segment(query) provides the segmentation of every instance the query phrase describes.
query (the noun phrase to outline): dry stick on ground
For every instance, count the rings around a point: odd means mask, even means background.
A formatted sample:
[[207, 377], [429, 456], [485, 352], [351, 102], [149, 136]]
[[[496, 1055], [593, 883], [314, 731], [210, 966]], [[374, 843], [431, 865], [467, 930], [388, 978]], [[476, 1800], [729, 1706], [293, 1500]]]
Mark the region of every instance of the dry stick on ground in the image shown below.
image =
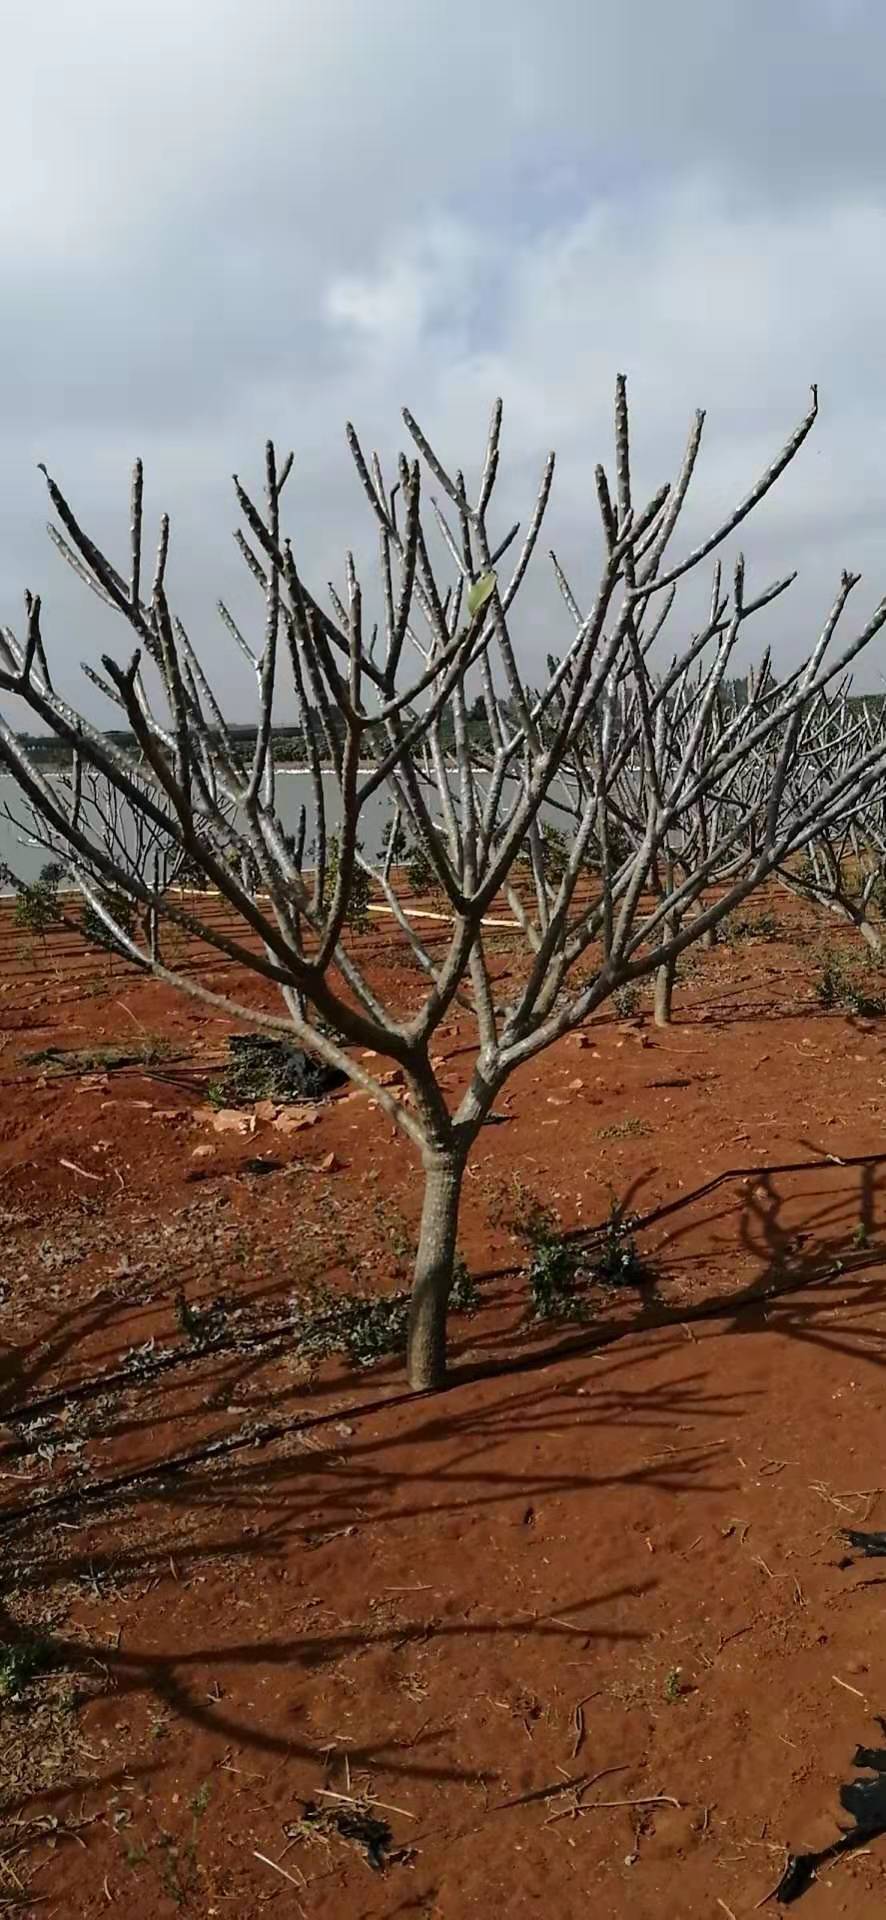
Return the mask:
[[[94, 680], [113, 706], [117, 737], [75, 713], [53, 688], [37, 599], [26, 595], [26, 635], [0, 634], [0, 686], [71, 751], [68, 789], [46, 778], [9, 722], [0, 721], [0, 762], [15, 776], [38, 840], [58, 857], [117, 947], [159, 978], [239, 1020], [294, 1037], [369, 1093], [422, 1157], [424, 1194], [408, 1339], [408, 1379], [421, 1390], [445, 1380], [446, 1324], [464, 1169], [476, 1138], [510, 1072], [583, 1021], [622, 984], [664, 971], [816, 832], [833, 827], [883, 780], [886, 740], [853, 737], [828, 778], [798, 807], [789, 787], [807, 712], [886, 622], [886, 600], [840, 653], [830, 648], [855, 578], [846, 574], [825, 629], [802, 669], [778, 688], [760, 674], [740, 708], [717, 705], [728, 665], [750, 619], [783, 593], [792, 575], [749, 595], [740, 555], [726, 592], [717, 560], [708, 617], [656, 675], [651, 654], [679, 581], [713, 555], [773, 487], [814, 426], [818, 397], [771, 465], [732, 512], [674, 565], [667, 560], [701, 443], [702, 415], [696, 418], [678, 477], [641, 506], [633, 498], [625, 380], [618, 378], [615, 402], [616, 496], [596, 470], [605, 549], [597, 589], [586, 615], [557, 569], [574, 630], [540, 693], [520, 663], [511, 612], [536, 547], [551, 492], [554, 456], [548, 458], [521, 547], [492, 523], [503, 411], [495, 405], [477, 492], [446, 468], [410, 414], [403, 415], [418, 457], [401, 455], [392, 487], [349, 428], [349, 444], [380, 538], [382, 624], [371, 628], [351, 554], [326, 612], [307, 583], [281, 523], [281, 496], [292, 465], [267, 444], [263, 507], [234, 479], [244, 525], [236, 541], [265, 603], [262, 638], [254, 649], [225, 605], [221, 619], [256, 678], [256, 729], [250, 744], [230, 729], [189, 636], [168, 602], [169, 523], [163, 519], [152, 587], [145, 589], [141, 464], [134, 475], [130, 574], [125, 579], [80, 526], [68, 499], [48, 476], [55, 544], [81, 577], [134, 631], [137, 647], [127, 666], [106, 655]], [[233, 934], [132, 869], [80, 800], [86, 774], [226, 902], [241, 930]], [[280, 989], [281, 1014], [259, 1012], [160, 959], [157, 938], [137, 939], [114, 915], [114, 894], [124, 895], [144, 922], [164, 921]], [[421, 1006], [388, 1005], [354, 957], [349, 925], [369, 886], [426, 979]], [[295, 701], [311, 792], [312, 833], [288, 834], [277, 805], [275, 714], [279, 697]], [[452, 917], [443, 953], [429, 950], [404, 901], [394, 854], [407, 827]], [[475, 1020], [477, 1059], [468, 1088], [452, 1112], [431, 1060], [435, 1032], [457, 1005]], [[482, 922], [504, 896], [526, 944], [526, 977], [502, 1000], [488, 964]], [[361, 846], [370, 801], [389, 805], [386, 851], [374, 865]], [[555, 876], [544, 858], [543, 809], [566, 822], [566, 856]], [[367, 1053], [394, 1061], [407, 1081], [407, 1099], [398, 1101], [364, 1062]], [[437, 490], [425, 512], [421, 467]], [[323, 778], [335, 788], [334, 821]], [[770, 777], [758, 778], [765, 746]], [[132, 742], [120, 745], [121, 715]]]

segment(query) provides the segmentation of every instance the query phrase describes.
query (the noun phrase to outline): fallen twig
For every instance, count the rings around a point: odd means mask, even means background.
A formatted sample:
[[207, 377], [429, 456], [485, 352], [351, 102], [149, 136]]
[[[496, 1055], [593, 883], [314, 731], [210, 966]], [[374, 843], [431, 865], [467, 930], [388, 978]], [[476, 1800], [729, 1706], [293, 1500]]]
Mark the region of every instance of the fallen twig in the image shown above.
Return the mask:
[[[303, 1889], [307, 1884], [304, 1875], [297, 1879], [277, 1862], [256, 1849], [252, 1849], [254, 1857], [282, 1876], [295, 1887]], [[299, 1903], [299, 1912], [304, 1912]]]
[[658, 1805], [669, 1805], [680, 1811], [682, 1803], [674, 1797], [669, 1795], [653, 1795], [606, 1801], [600, 1801], [581, 1805], [578, 1810], [581, 1814], [592, 1811]]
[[854, 1695], [866, 1703], [866, 1697], [860, 1690], [843, 1680], [839, 1676], [833, 1675], [831, 1677], [835, 1684]]

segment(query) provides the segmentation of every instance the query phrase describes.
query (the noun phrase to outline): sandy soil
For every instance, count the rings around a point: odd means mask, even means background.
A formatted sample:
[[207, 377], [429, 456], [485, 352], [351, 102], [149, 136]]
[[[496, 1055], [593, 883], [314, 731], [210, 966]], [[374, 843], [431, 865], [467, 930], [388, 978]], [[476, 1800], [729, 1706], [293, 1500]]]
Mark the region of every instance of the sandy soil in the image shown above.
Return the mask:
[[[385, 1293], [404, 1286], [420, 1191], [408, 1149], [360, 1094], [333, 1098], [303, 1130], [215, 1131], [205, 1092], [224, 1054], [229, 1024], [60, 935], [31, 951], [6, 917], [0, 924], [0, 1641], [34, 1646], [36, 1667], [0, 1699], [0, 1912], [95, 1916], [307, 1914], [309, 1920], [559, 1914], [565, 1920], [743, 1920], [775, 1889], [788, 1853], [828, 1845], [848, 1822], [838, 1799], [859, 1745], [876, 1746], [886, 1701], [883, 1574], [848, 1550], [840, 1528], [886, 1525], [884, 1214], [886, 1021], [821, 1011], [813, 994], [821, 926], [775, 893], [778, 934], [705, 953], [680, 986], [671, 1030], [605, 1014], [516, 1077], [481, 1138], [467, 1185], [461, 1246], [483, 1296], [479, 1312], [453, 1318], [453, 1386], [435, 1399], [408, 1396], [396, 1358], [364, 1370], [337, 1360], [314, 1366], [278, 1328], [312, 1286]], [[644, 1292], [593, 1291], [587, 1324], [533, 1324], [512, 1221], [514, 1172], [574, 1230], [603, 1220], [613, 1195], [643, 1217], [638, 1242], [656, 1283]], [[833, 1861], [797, 1905], [805, 1920], [883, 1914], [886, 1837]], [[470, 1068], [468, 1020], [450, 1020], [439, 1043], [453, 1095]], [[417, 994], [416, 976], [393, 977], [381, 932], [365, 942], [375, 978], [390, 992]], [[214, 961], [200, 977], [271, 1005], [264, 988]]]

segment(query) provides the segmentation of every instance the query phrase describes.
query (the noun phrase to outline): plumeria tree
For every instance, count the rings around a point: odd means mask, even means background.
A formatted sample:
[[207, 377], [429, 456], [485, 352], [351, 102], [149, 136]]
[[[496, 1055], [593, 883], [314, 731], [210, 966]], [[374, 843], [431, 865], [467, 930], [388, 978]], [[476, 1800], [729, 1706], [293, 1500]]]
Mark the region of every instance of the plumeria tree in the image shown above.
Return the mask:
[[[815, 422], [817, 398], [772, 463], [734, 510], [695, 544], [671, 558], [701, 441], [704, 416], [696, 415], [677, 477], [644, 501], [633, 496], [625, 380], [615, 394], [615, 480], [595, 470], [604, 550], [594, 598], [583, 608], [555, 559], [568, 625], [560, 648], [528, 626], [520, 642], [513, 615], [550, 503], [555, 457], [548, 456], [525, 530], [496, 524], [502, 407], [495, 404], [477, 487], [446, 467], [410, 413], [403, 413], [412, 448], [389, 477], [348, 427], [348, 442], [380, 542], [380, 620], [370, 623], [353, 558], [347, 555], [342, 588], [321, 596], [281, 518], [291, 461], [268, 443], [261, 503], [234, 479], [243, 524], [235, 537], [264, 604], [260, 638], [252, 643], [223, 604], [221, 622], [255, 674], [255, 734], [248, 746], [229, 723], [207, 667], [169, 601], [167, 519], [149, 579], [145, 570], [142, 466], [133, 471], [129, 563], [120, 571], [82, 529], [67, 496], [48, 475], [55, 543], [71, 566], [132, 631], [136, 647], [127, 660], [106, 655], [89, 676], [110, 704], [116, 738], [68, 705], [54, 687], [37, 598], [27, 597], [25, 629], [0, 641], [0, 687], [71, 752], [66, 786], [42, 771], [9, 720], [0, 726], [0, 750], [42, 839], [132, 960], [199, 1000], [297, 1040], [371, 1094], [422, 1160], [424, 1195], [412, 1293], [407, 1370], [416, 1389], [439, 1387], [445, 1377], [446, 1321], [465, 1163], [497, 1096], [512, 1071], [585, 1021], [623, 983], [666, 972], [773, 870], [877, 788], [886, 765], [884, 740], [852, 730], [808, 804], [792, 783], [809, 711], [886, 621], [886, 601], [842, 647], [836, 636], [854, 581], [848, 574], [803, 667], [780, 684], [761, 673], [742, 704], [720, 700], [747, 623], [784, 594], [792, 575], [751, 592], [740, 556], [725, 586], [718, 552], [793, 461]], [[222, 917], [159, 887], [150, 865], [137, 873], [82, 803], [87, 773], [222, 900]], [[116, 894], [133, 903], [141, 928], [162, 919], [280, 989], [279, 1013], [260, 1013], [203, 984], [187, 963], [165, 964], [159, 944], [114, 920]], [[392, 1003], [364, 963], [351, 905], [368, 900], [422, 969], [420, 1006]], [[278, 807], [276, 713], [297, 707], [311, 801], [294, 836]], [[475, 1023], [476, 1055], [467, 1090], [451, 1105], [433, 1064], [434, 1035], [456, 1003]], [[429, 942], [397, 858], [405, 838], [424, 860], [446, 938]], [[714, 576], [706, 619], [674, 648], [675, 603], [680, 583], [712, 559]], [[489, 924], [507, 915], [523, 945], [503, 994], [490, 961]], [[368, 853], [367, 807], [387, 798], [385, 849]], [[405, 1099], [370, 1065], [373, 1057], [401, 1068]], [[534, 684], [546, 650], [554, 654], [544, 686]], [[564, 854], [549, 860], [552, 826]], [[122, 712], [132, 745], [119, 744]]]
[[[778, 876], [788, 891], [827, 911], [855, 930], [878, 961], [883, 954], [883, 930], [871, 909], [883, 908], [886, 885], [886, 782], [849, 799], [841, 815], [817, 826], [807, 842], [803, 860], [787, 863]], [[861, 749], [881, 743], [886, 732], [886, 714], [881, 703], [852, 700], [847, 685], [832, 693], [825, 687], [807, 714], [802, 745], [792, 770], [791, 793], [794, 804], [807, 809], [815, 794], [831, 781], [835, 768], [853, 761]]]

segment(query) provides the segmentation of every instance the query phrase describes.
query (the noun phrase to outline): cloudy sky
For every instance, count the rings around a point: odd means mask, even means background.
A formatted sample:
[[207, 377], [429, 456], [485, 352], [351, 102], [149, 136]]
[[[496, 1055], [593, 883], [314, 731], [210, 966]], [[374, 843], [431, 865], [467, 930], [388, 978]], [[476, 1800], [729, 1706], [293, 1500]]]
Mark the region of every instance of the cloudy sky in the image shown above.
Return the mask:
[[[46, 461], [95, 535], [125, 554], [129, 462], [144, 455], [150, 511], [172, 510], [174, 596], [229, 698], [239, 697], [238, 673], [212, 611], [220, 590], [245, 608], [232, 542], [231, 470], [257, 480], [266, 434], [297, 450], [289, 522], [307, 576], [321, 589], [349, 544], [370, 559], [374, 540], [341, 431], [347, 418], [388, 455], [402, 442], [398, 408], [407, 403], [446, 456], [473, 469], [494, 395], [505, 398], [507, 470], [501, 514], [525, 513], [547, 448], [560, 455], [549, 533], [587, 593], [596, 557], [592, 468], [611, 453], [611, 391], [619, 368], [630, 377], [638, 480], [650, 491], [675, 471], [693, 408], [708, 409], [690, 536], [751, 482], [821, 385], [820, 423], [769, 507], [743, 536], [753, 580], [798, 566], [801, 579], [763, 629], [785, 665], [810, 645], [844, 564], [860, 569], [859, 617], [886, 591], [886, 16], [881, 0], [549, 0], [78, 0], [6, 0], [0, 102], [6, 159], [0, 209], [0, 317], [3, 460], [0, 472], [0, 616], [17, 624], [25, 584], [44, 592], [46, 636], [72, 693], [79, 661], [108, 645], [105, 617], [48, 546], [38, 460]], [[564, 629], [546, 582], [532, 589], [522, 640], [535, 659], [559, 649]], [[886, 681], [886, 650], [867, 665], [866, 685]]]

